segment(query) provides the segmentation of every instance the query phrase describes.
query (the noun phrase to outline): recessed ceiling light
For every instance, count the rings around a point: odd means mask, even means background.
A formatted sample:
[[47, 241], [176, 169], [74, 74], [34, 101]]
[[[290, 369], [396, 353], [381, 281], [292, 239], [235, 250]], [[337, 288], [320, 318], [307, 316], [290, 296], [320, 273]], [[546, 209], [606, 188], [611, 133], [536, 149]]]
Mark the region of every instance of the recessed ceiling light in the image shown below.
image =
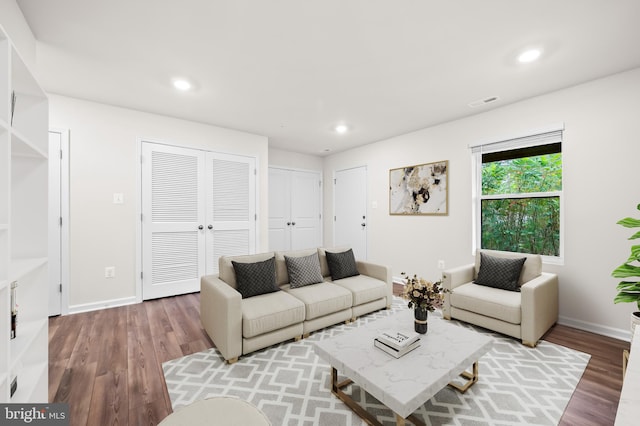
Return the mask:
[[188, 81], [184, 79], [174, 79], [173, 82], [174, 87], [179, 90], [184, 91], [190, 90], [192, 88], [192, 84]]
[[534, 48], [535, 49], [530, 49], [523, 52], [518, 56], [518, 61], [521, 63], [528, 63], [532, 62], [536, 60], [540, 57], [542, 52], [540, 49]]
[[343, 134], [347, 132], [348, 131], [348, 127], [344, 124], [340, 124], [335, 127], [335, 131], [340, 134]]

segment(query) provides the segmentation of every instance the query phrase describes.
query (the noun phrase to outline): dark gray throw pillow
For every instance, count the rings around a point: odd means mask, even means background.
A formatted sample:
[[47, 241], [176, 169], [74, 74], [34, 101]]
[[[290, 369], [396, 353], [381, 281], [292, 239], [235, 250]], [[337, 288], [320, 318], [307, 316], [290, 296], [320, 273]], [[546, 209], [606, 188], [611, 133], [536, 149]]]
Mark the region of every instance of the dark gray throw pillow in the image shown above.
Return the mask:
[[481, 258], [478, 276], [474, 282], [480, 285], [512, 291], [520, 292], [520, 287], [518, 283], [522, 268], [526, 258], [502, 258], [480, 253]]
[[356, 265], [355, 258], [352, 249], [347, 250], [346, 252], [334, 253], [326, 251], [326, 257], [332, 280], [338, 280], [340, 279], [359, 275]]
[[312, 284], [323, 282], [323, 277], [321, 271], [318, 254], [314, 253], [308, 256], [296, 257], [284, 256], [289, 277], [290, 287], [293, 288], [297, 288]]
[[243, 299], [280, 290], [276, 283], [276, 279], [275, 256], [264, 261], [252, 263], [244, 263], [232, 261], [236, 277], [236, 290], [241, 293]]

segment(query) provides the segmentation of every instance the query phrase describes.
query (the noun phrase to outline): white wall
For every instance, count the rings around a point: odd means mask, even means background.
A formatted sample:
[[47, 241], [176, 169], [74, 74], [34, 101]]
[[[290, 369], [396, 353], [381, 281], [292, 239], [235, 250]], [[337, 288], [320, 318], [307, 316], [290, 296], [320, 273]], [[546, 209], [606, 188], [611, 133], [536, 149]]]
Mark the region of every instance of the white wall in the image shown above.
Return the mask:
[[[266, 137], [177, 119], [60, 96], [52, 95], [50, 99], [50, 127], [70, 129], [70, 271], [69, 302], [71, 312], [132, 302], [136, 295], [136, 244], [138, 147], [138, 139], [143, 138], [196, 148], [256, 157], [258, 166], [259, 213], [268, 210], [268, 142]], [[259, 252], [267, 249], [267, 216], [259, 214], [258, 230], [260, 241]], [[116, 266], [116, 278], [104, 279], [104, 266]], [[113, 193], [124, 193], [124, 204], [113, 204]]]
[[[544, 269], [560, 274], [560, 314], [562, 323], [621, 338], [629, 338], [629, 313], [638, 308], [633, 304], [613, 304], [617, 281], [610, 276], [611, 271], [628, 257], [631, 242], [626, 240], [633, 232], [615, 224], [618, 219], [628, 216], [640, 217], [636, 207], [640, 200], [638, 172], [640, 159], [640, 68], [631, 71], [510, 105], [481, 114], [429, 128], [330, 156], [325, 159], [324, 176], [331, 176], [336, 170], [366, 163], [369, 177], [368, 247], [369, 259], [392, 266], [394, 277], [403, 272], [416, 273], [427, 278], [438, 278], [437, 260], [444, 260], [449, 267], [472, 262], [471, 161], [468, 145], [477, 141], [507, 136], [561, 122], [565, 124], [563, 152], [565, 235], [565, 261], [563, 266], [546, 265]], [[391, 168], [449, 159], [449, 216], [389, 216], [388, 211], [388, 173]], [[325, 187], [325, 219], [333, 217], [333, 197], [331, 184]], [[333, 222], [325, 220], [325, 245], [331, 245], [333, 238]], [[377, 201], [378, 209], [370, 208]]]
[[269, 167], [277, 167], [295, 170], [299, 170], [318, 171], [322, 172], [323, 168], [323, 157], [291, 152], [273, 148], [270, 147], [268, 151], [269, 153]]
[[[8, 34], [23, 60], [27, 65], [32, 73], [35, 71], [36, 45], [36, 40], [21, 11], [15, 0], [0, 0], [0, 24]], [[37, 74], [34, 74], [37, 79]]]

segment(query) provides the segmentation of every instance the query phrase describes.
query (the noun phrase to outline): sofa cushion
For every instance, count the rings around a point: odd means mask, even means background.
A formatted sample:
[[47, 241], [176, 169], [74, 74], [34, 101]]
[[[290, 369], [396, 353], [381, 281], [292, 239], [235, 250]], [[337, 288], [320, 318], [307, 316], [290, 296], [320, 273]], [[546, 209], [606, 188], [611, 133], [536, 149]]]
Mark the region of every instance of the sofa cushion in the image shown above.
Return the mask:
[[522, 268], [526, 258], [502, 258], [491, 256], [485, 253], [481, 253], [481, 261], [479, 271], [474, 283], [495, 288], [512, 291], [520, 291], [520, 287], [518, 283], [521, 274]]
[[294, 257], [284, 255], [291, 288], [296, 288], [323, 282], [323, 278], [321, 272], [318, 254], [316, 252], [308, 256]]
[[335, 284], [345, 288], [351, 292], [353, 296], [353, 306], [356, 306], [382, 298], [386, 297], [388, 293], [388, 286], [384, 281], [363, 275], [359, 275], [335, 281], [334, 284]]
[[300, 300], [305, 304], [305, 320], [308, 320], [320, 317], [347, 309], [352, 306], [352, 293], [348, 290], [335, 284], [327, 282], [309, 285], [296, 288], [283, 286], [283, 290]]
[[331, 275], [327, 261], [326, 254], [327, 250], [333, 252], [342, 252], [346, 251], [351, 247], [335, 247], [331, 248], [318, 248], [317, 250], [319, 257], [320, 261], [321, 271], [323, 277], [327, 277]]
[[312, 249], [305, 249], [295, 250], [281, 251], [275, 252], [276, 262], [276, 281], [279, 286], [284, 284], [288, 284], [290, 280], [287, 269], [285, 258], [285, 256], [296, 257], [307, 256], [318, 252], [317, 247]]
[[291, 295], [283, 291], [275, 292], [257, 296], [242, 300], [242, 329], [243, 337], [249, 338], [286, 327], [295, 324], [302, 323], [305, 318], [305, 304]]
[[233, 261], [240, 263], [252, 263], [266, 260], [275, 256], [273, 251], [264, 253], [248, 255], [228, 256], [221, 256], [218, 261], [219, 271], [218, 275], [220, 279], [228, 284], [235, 289], [236, 287], [236, 277], [234, 268], [232, 262]]
[[514, 324], [521, 324], [521, 293], [508, 291], [479, 285], [472, 283], [467, 283], [455, 288], [455, 290], [449, 295], [451, 306], [457, 308], [465, 310], [489, 317], [494, 318]]
[[356, 265], [355, 258], [352, 249], [338, 253], [326, 251], [326, 256], [332, 280], [334, 281], [350, 277], [359, 275]]
[[276, 284], [275, 265], [275, 256], [262, 262], [246, 263], [232, 261], [236, 277], [237, 291], [241, 294], [243, 299], [280, 290]]
[[525, 263], [524, 263], [518, 284], [521, 286], [525, 283], [541, 275], [542, 273], [542, 257], [536, 254], [520, 253], [483, 249], [476, 250], [475, 271], [476, 278], [479, 271], [481, 258], [480, 254], [483, 253], [496, 257], [505, 258], [520, 258], [525, 257], [526, 259]]

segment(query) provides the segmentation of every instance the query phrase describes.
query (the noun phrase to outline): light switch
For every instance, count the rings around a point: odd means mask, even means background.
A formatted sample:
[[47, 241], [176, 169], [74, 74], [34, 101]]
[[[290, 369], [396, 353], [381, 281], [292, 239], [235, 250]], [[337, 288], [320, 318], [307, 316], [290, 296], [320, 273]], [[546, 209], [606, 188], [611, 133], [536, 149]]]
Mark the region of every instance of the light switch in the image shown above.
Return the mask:
[[123, 193], [114, 193], [113, 196], [113, 203], [116, 204], [123, 204], [124, 200]]
[[372, 201], [372, 209], [376, 209], [378, 208], [378, 204], [377, 201]]

